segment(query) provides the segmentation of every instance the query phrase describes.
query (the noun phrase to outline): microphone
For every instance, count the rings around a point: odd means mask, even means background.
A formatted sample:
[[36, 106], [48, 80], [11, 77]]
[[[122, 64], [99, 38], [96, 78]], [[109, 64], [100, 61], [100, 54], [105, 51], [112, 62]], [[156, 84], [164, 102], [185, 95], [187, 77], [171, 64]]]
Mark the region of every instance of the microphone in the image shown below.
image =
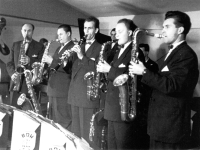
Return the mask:
[[145, 32], [147, 33], [145, 34], [153, 37], [160, 38], [160, 39], [165, 37], [163, 36], [165, 35], [159, 34], [151, 33], [146, 30]]

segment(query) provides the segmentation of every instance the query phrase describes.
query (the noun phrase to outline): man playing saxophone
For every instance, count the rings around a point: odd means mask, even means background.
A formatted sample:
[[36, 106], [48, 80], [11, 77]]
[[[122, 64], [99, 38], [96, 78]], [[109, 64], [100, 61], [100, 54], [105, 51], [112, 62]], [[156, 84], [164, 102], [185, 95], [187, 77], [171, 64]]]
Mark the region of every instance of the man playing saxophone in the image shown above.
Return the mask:
[[61, 59], [62, 55], [65, 51], [69, 51], [74, 45], [73, 41], [71, 40], [72, 32], [71, 28], [69, 25], [63, 24], [58, 27], [57, 32], [59, 43], [61, 44], [57, 49], [52, 57], [49, 55], [44, 55], [42, 61], [47, 63], [55, 72], [50, 73], [50, 75], [47, 88], [47, 93], [49, 101], [49, 109], [53, 111], [49, 112], [50, 119], [51, 119], [63, 126], [65, 128], [69, 130], [70, 130], [71, 122], [71, 107], [68, 103], [68, 98], [67, 100], [69, 86], [71, 79], [72, 66], [77, 57], [76, 53], [74, 53], [61, 64]]
[[[119, 20], [116, 26], [116, 37], [118, 40], [118, 44], [121, 45], [121, 49], [116, 53], [111, 64], [108, 64], [106, 61], [102, 63], [100, 62], [97, 66], [97, 71], [104, 73], [108, 73], [108, 77], [107, 77], [109, 81], [106, 96], [104, 115], [104, 119], [108, 120], [108, 149], [132, 149], [136, 148], [136, 138], [135, 140], [136, 134], [135, 136], [136, 130], [136, 122], [135, 120], [131, 122], [123, 122], [121, 119], [120, 109], [119, 96], [119, 91], [117, 86], [116, 88], [113, 84], [114, 79], [118, 76], [128, 71], [128, 65], [131, 59], [132, 42], [132, 38], [134, 30], [137, 28], [133, 21], [128, 19], [122, 19], [120, 20]], [[142, 52], [139, 52], [139, 59], [144, 60], [144, 55], [143, 57]]]
[[[14, 42], [8, 59], [8, 63], [6, 65], [8, 73], [11, 77], [11, 83], [17, 79], [19, 73], [17, 71], [17, 67], [18, 69], [19, 65], [24, 65], [24, 68], [29, 70], [33, 69], [31, 67], [34, 62], [40, 62], [42, 58], [43, 54], [44, 48], [42, 44], [38, 42], [33, 39], [32, 38], [34, 30], [34, 25], [29, 23], [27, 23], [22, 25], [21, 32], [23, 39], [23, 40], [15, 42]], [[25, 75], [23, 74], [22, 73], [21, 80], [21, 86], [18, 91], [13, 91], [13, 89], [10, 89], [11, 93], [10, 100], [11, 98], [11, 105], [19, 109], [23, 109], [24, 104], [23, 106], [17, 104], [18, 98], [21, 94], [22, 93], [26, 94], [26, 96], [30, 98], [30, 97], [26, 83]], [[10, 131], [9, 134], [9, 139], [10, 141], [12, 130], [12, 119], [9, 120], [11, 121], [9, 124]], [[24, 51], [24, 55], [20, 56], [21, 50], [25, 50]], [[22, 44], [24, 44], [23, 47], [24, 45], [23, 49], [21, 49]], [[27, 108], [29, 109], [30, 108], [31, 110], [31, 107]]]
[[[40, 43], [36, 41], [33, 39], [32, 38], [34, 30], [34, 25], [28, 23], [23, 25], [21, 31], [23, 38], [23, 40], [14, 43], [11, 50], [7, 65], [7, 70], [10, 76], [11, 76], [11, 80], [14, 81], [16, 80], [19, 74], [18, 70], [18, 67], [23, 66], [26, 68], [24, 69], [32, 70], [31, 65], [35, 62], [39, 62], [41, 61], [44, 49], [44, 46]], [[12, 94], [11, 101], [11, 105], [16, 107], [17, 108], [21, 109], [21, 106], [17, 105], [17, 100], [21, 93], [25, 93], [28, 97], [28, 91], [24, 75], [22, 73], [21, 80], [21, 86], [18, 91], [14, 91], [11, 88], [10, 91], [13, 91], [13, 96]], [[21, 48], [22, 44], [24, 47], [24, 49]], [[25, 51], [23, 55], [21, 51]]]

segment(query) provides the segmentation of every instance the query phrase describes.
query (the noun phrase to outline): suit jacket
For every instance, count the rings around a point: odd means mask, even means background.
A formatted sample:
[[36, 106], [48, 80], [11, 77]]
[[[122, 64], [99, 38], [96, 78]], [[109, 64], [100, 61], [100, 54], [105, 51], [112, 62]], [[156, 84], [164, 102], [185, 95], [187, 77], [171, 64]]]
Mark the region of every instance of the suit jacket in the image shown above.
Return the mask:
[[118, 46], [118, 42], [117, 44], [116, 42], [112, 49], [111, 45], [112, 47], [112, 43], [106, 46], [105, 54], [104, 58], [105, 56], [105, 60], [108, 61], [106, 62], [110, 64], [112, 62], [116, 52], [119, 50]]
[[[112, 63], [111, 64], [111, 68], [108, 74], [108, 78], [109, 82], [108, 84], [106, 97], [104, 114], [104, 118], [111, 121], [120, 121], [121, 123], [121, 116], [120, 112], [121, 112], [119, 101], [119, 88], [114, 86], [113, 83], [114, 79], [120, 75], [124, 73], [126, 73], [127, 75], [128, 70], [128, 66], [130, 62], [131, 58], [132, 42], [125, 50], [119, 58], [118, 57], [120, 51], [118, 51], [115, 55]], [[138, 57], [143, 63], [144, 59], [144, 56], [142, 52], [143, 51], [139, 51], [139, 55]], [[120, 67], [120, 66], [124, 66], [125, 67]]]
[[148, 116], [148, 133], [153, 139], [164, 142], [171, 143], [175, 143], [180, 141], [190, 133], [190, 113], [189, 102], [191, 99], [192, 95], [197, 82], [199, 73], [198, 68], [198, 60], [196, 55], [194, 51], [184, 42], [175, 48], [165, 61], [163, 56], [158, 62], [159, 68], [158, 73], [154, 73], [148, 70], [143, 76], [142, 82], [148, 85], [154, 89], [152, 95], [150, 102]]
[[[29, 46], [26, 52], [26, 54], [30, 59], [30, 63], [25, 66], [26, 68], [27, 69], [32, 70], [32, 67], [31, 67], [34, 62], [41, 62], [42, 56], [43, 56], [44, 48], [43, 44], [40, 43], [34, 40], [32, 40], [29, 44]], [[8, 60], [7, 67], [8, 74], [11, 76], [15, 73], [15, 70], [18, 64], [18, 61], [20, 50], [21, 45], [23, 41], [17, 41], [19, 42], [15, 42], [12, 47]], [[27, 88], [26, 83], [24, 79], [24, 75], [22, 75], [22, 83], [21, 92], [27, 93]]]
[[[81, 49], [84, 55], [85, 56], [81, 59], [83, 60], [78, 59], [74, 62], [72, 70], [72, 76], [68, 94], [68, 100], [69, 104], [80, 107], [89, 108], [98, 108], [99, 106], [99, 102], [98, 98], [96, 101], [89, 101], [87, 98], [87, 82], [88, 81], [84, 80], [84, 75], [89, 72], [92, 71], [96, 72], [96, 65], [95, 61], [97, 61], [98, 59], [101, 48], [101, 44], [100, 44], [96, 41], [94, 41], [85, 54], [85, 44], [83, 44], [81, 45]], [[94, 61], [90, 59], [93, 58], [96, 60]]]
[[[73, 53], [72, 56], [70, 56], [68, 60], [67, 64], [63, 69], [63, 65], [61, 65], [55, 73], [51, 73], [50, 77], [48, 82], [47, 91], [48, 96], [59, 97], [67, 97], [68, 95], [68, 91], [71, 78], [72, 66], [73, 63], [77, 57], [76, 53]], [[53, 60], [50, 66], [50, 68], [55, 68], [58, 64], [60, 61], [59, 57], [60, 58], [65, 50], [71, 49], [74, 45], [75, 44], [71, 41], [65, 45], [59, 53], [60, 47], [58, 47], [53, 56]]]

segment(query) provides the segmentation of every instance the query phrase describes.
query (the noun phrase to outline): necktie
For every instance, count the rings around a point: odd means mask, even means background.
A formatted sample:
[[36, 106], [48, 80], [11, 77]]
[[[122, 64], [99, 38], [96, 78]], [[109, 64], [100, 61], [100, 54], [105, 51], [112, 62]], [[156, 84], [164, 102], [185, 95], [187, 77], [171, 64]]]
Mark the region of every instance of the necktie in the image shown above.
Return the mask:
[[118, 59], [120, 56], [121, 56], [124, 51], [124, 45], [120, 45], [121, 47], [119, 51]]
[[169, 56], [173, 49], [173, 45], [170, 45], [168, 46], [169, 50], [165, 58], [165, 60], [166, 60], [168, 56]]
[[124, 45], [118, 45], [119, 50], [122, 48], [124, 48]]
[[92, 43], [88, 41], [87, 43], [86, 41], [86, 44], [91, 45]]

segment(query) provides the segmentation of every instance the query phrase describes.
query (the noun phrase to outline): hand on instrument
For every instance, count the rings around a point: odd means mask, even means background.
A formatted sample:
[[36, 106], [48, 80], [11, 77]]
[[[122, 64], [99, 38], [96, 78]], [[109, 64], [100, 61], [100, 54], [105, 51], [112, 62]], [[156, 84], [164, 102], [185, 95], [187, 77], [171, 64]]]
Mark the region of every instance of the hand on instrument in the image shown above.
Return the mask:
[[48, 64], [49, 65], [52, 63], [53, 59], [50, 55], [44, 55], [42, 59], [42, 62], [44, 62]]
[[19, 74], [17, 72], [15, 73], [11, 76], [11, 80], [14, 81], [16, 80]]
[[105, 61], [103, 62], [99, 62], [97, 65], [97, 72], [108, 73], [110, 70], [111, 66]]
[[74, 45], [74, 48], [73, 46], [72, 51], [76, 52], [79, 59], [82, 59], [83, 57], [82, 50], [81, 52], [81, 47], [78, 45]]
[[26, 99], [26, 96], [23, 92], [19, 97], [17, 101], [17, 105], [22, 105]]
[[143, 72], [146, 68], [142, 62], [140, 60], [138, 64], [137, 64], [133, 62], [130, 63], [129, 68], [129, 73], [133, 74], [142, 75], [143, 73]]

